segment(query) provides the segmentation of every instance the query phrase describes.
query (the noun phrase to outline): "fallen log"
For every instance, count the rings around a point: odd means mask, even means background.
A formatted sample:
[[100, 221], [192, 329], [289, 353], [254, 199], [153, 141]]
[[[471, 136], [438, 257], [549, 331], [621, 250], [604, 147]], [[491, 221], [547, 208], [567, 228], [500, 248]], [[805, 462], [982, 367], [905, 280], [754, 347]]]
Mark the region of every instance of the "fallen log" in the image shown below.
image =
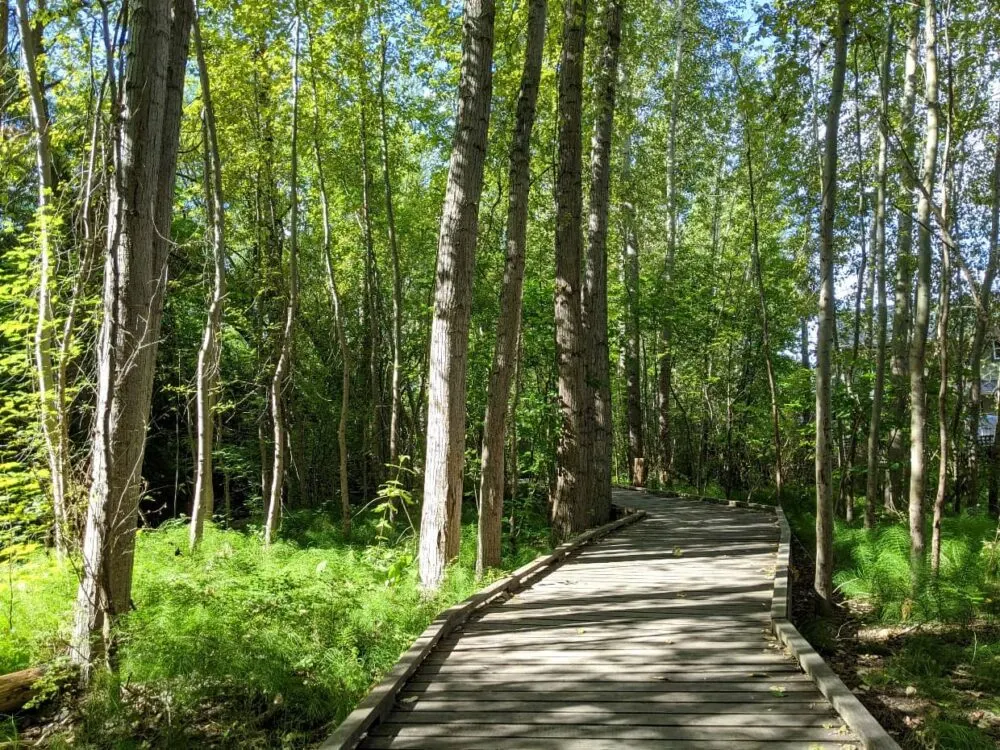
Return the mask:
[[35, 686], [44, 673], [43, 668], [35, 667], [0, 676], [0, 714], [10, 714], [19, 710], [35, 696], [38, 691]]

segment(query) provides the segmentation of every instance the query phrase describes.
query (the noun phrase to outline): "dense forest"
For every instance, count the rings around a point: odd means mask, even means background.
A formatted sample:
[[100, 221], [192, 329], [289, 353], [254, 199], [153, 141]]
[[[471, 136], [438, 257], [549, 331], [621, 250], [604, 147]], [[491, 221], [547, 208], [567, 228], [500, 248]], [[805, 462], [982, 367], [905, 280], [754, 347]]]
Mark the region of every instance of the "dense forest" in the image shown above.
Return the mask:
[[[436, 2], [421, 0], [198, 0], [0, 0], [0, 671], [40, 678], [27, 713], [11, 717], [0, 736], [83, 746], [305, 746], [345, 715], [437, 612], [546, 549], [612, 518], [612, 485], [783, 505], [800, 543], [802, 588], [811, 588], [811, 638], [835, 651], [845, 621], [854, 632], [884, 626], [882, 661], [854, 682], [924, 700], [896, 715], [915, 747], [994, 747], [1000, 736], [1000, 429], [1000, 332], [994, 296], [1000, 256], [1000, 14], [994, 2], [548, 0]], [[73, 696], [70, 709], [44, 707], [55, 696]]]

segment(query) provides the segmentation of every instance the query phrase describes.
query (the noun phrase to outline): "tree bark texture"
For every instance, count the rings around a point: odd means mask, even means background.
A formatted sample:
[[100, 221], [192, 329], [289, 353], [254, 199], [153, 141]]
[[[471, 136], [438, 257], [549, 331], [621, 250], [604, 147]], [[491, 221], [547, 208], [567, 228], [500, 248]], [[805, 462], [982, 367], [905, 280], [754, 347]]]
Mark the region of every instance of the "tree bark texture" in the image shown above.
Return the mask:
[[535, 118], [544, 47], [547, 0], [532, 0], [529, 6], [525, 54], [512, 143], [510, 149], [505, 271], [502, 284], [497, 335], [488, 387], [481, 464], [480, 506], [477, 551], [477, 575], [500, 564], [504, 492], [504, 427], [508, 414], [508, 402], [517, 359], [520, 330], [530, 181], [530, 156], [531, 136]]
[[933, 0], [925, 0], [924, 28], [925, 32], [925, 97], [927, 114], [922, 171], [923, 188], [918, 199], [916, 219], [918, 226], [918, 257], [917, 284], [912, 337], [909, 356], [910, 392], [910, 454], [909, 517], [911, 544], [911, 560], [915, 570], [922, 564], [925, 546], [923, 505], [926, 481], [926, 447], [927, 419], [925, 361], [930, 312], [932, 254], [931, 249], [930, 202], [934, 187], [938, 145], [938, 91], [936, 53], [936, 12]]
[[82, 577], [77, 596], [70, 656], [81, 668], [84, 681], [88, 680], [92, 666], [106, 655], [112, 621], [129, 609], [140, 484], [156, 352], [166, 284], [172, 203], [189, 32], [193, 11], [190, 0], [137, 0], [130, 6], [119, 117], [115, 139], [116, 174], [112, 182], [103, 298], [104, 315], [99, 336], [97, 402], [91, 458], [91, 484], [82, 559]]
[[478, 212], [482, 189], [491, 105], [495, 7], [493, 0], [466, 0], [463, 22], [463, 35], [458, 110], [439, 237], [429, 364], [429, 395], [423, 502], [419, 548], [419, 569], [421, 584], [427, 591], [439, 588], [447, 563], [459, 554], [464, 470], [467, 358], [473, 276], [478, 230]]
[[556, 459], [556, 484], [552, 504], [552, 530], [554, 541], [561, 542], [587, 527], [589, 499], [584, 494], [588, 486], [586, 458], [591, 437], [586, 425], [587, 395], [583, 358], [582, 299], [582, 102], [587, 0], [566, 0], [565, 4], [558, 98], [558, 171], [556, 188], [555, 309], [556, 346], [558, 373], [558, 393], [562, 424]]
[[814, 586], [822, 607], [829, 610], [833, 603], [833, 517], [831, 401], [831, 359], [835, 325], [834, 268], [835, 258], [834, 237], [837, 188], [838, 137], [846, 64], [846, 52], [850, 12], [850, 0], [839, 0], [830, 98], [826, 121], [823, 161], [823, 181], [820, 238], [819, 316], [817, 342], [816, 407], [816, 440], [815, 477], [817, 493], [816, 528], [816, 561]]
[[[912, 325], [911, 306], [913, 267], [913, 221], [912, 208], [914, 185], [912, 171], [904, 164], [901, 176], [904, 193], [899, 221], [898, 233], [895, 292], [892, 331], [892, 372], [894, 384], [893, 427], [889, 448], [891, 497], [895, 503], [901, 501], [908, 475], [904, 452], [906, 412], [909, 383], [909, 354]], [[916, 131], [914, 127], [920, 24], [920, 5], [914, 1], [909, 9], [907, 46], [904, 67], [904, 82], [902, 106], [902, 158], [905, 163], [912, 158], [916, 141]]]
[[603, 40], [597, 63], [595, 101], [596, 114], [591, 147], [591, 162], [590, 199], [581, 309], [581, 316], [584, 332], [584, 371], [589, 401], [586, 418], [593, 423], [587, 476], [590, 485], [586, 492], [589, 499], [590, 527], [605, 523], [610, 519], [612, 471], [611, 463], [612, 425], [608, 331], [607, 272], [607, 244], [610, 191], [611, 151], [616, 100], [623, 0], [606, 0], [603, 12]]

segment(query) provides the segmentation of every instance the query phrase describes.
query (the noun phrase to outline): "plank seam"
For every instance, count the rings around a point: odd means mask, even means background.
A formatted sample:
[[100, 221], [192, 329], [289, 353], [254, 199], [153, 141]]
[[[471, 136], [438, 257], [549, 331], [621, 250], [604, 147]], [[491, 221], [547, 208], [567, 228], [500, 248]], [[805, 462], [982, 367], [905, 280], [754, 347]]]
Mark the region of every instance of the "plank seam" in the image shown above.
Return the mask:
[[542, 556], [516, 570], [509, 576], [497, 581], [441, 613], [416, 640], [386, 675], [320, 746], [318, 750], [351, 750], [356, 747], [372, 727], [392, 711], [398, 694], [441, 640], [450, 634], [477, 611], [489, 605], [503, 595], [525, 588], [573, 552], [587, 544], [642, 519], [648, 514], [643, 510], [617, 505], [625, 514], [622, 518], [586, 532], [558, 546], [548, 555]]

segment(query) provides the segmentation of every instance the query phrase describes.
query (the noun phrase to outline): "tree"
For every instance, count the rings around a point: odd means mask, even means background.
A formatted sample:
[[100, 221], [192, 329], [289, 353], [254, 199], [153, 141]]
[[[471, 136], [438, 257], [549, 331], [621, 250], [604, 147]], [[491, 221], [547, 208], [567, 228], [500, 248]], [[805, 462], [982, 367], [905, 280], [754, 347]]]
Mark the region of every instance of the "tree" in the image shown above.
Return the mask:
[[867, 530], [875, 526], [875, 503], [879, 488], [880, 444], [881, 422], [884, 394], [887, 349], [886, 210], [888, 147], [888, 107], [893, 39], [892, 19], [890, 14], [886, 20], [886, 41], [880, 64], [879, 147], [877, 167], [876, 190], [874, 259], [877, 289], [876, 358], [876, 369], [872, 392], [872, 403], [869, 427], [866, 497], [864, 525]]
[[222, 170], [214, 106], [212, 100], [208, 71], [201, 39], [198, 11], [196, 6], [192, 27], [202, 99], [204, 125], [205, 173], [206, 203], [211, 231], [211, 243], [214, 272], [210, 303], [198, 355], [196, 382], [197, 419], [196, 434], [196, 472], [190, 536], [190, 545], [192, 549], [200, 543], [205, 519], [212, 517], [214, 509], [213, 470], [213, 450], [215, 414], [220, 377], [221, 335], [226, 289], [225, 203], [222, 185]]
[[752, 133], [749, 119], [744, 112], [744, 121], [745, 157], [748, 182], [751, 217], [751, 255], [760, 308], [761, 322], [762, 346], [771, 405], [771, 415], [775, 456], [774, 474], [777, 499], [781, 502], [783, 480], [779, 400], [772, 356], [768, 315], [767, 298], [764, 283], [764, 276], [760, 250], [759, 223], [753, 168], [753, 160]]
[[347, 427], [351, 387], [350, 377], [352, 358], [345, 329], [342, 297], [334, 267], [332, 251], [332, 236], [330, 203], [320, 139], [320, 101], [316, 70], [317, 64], [312, 45], [312, 33], [309, 32], [310, 78], [312, 90], [314, 123], [313, 132], [313, 148], [316, 165], [322, 224], [322, 256], [333, 320], [334, 329], [342, 364], [341, 399], [337, 429], [341, 518], [341, 528], [346, 537], [350, 535], [352, 526], [348, 473]]
[[583, 353], [584, 339], [581, 304], [582, 272], [582, 96], [587, 0], [569, 0], [565, 3], [559, 76], [558, 107], [558, 171], [556, 189], [556, 249], [555, 321], [558, 376], [558, 394], [562, 423], [556, 457], [556, 485], [552, 501], [552, 530], [555, 541], [562, 541], [587, 526], [589, 498], [585, 494], [588, 484], [586, 458], [589, 452], [591, 436], [586, 424], [587, 392], [584, 376]]
[[193, 8], [189, 0], [137, 0], [129, 10], [125, 58], [116, 140], [116, 179], [112, 180], [103, 300], [104, 314], [99, 338], [97, 404], [91, 461], [91, 484], [82, 559], [82, 577], [76, 601], [71, 659], [82, 667], [83, 680], [89, 679], [92, 667], [109, 654], [107, 638], [114, 620], [129, 609], [140, 484], [153, 375], [167, 275], [167, 263], [184, 78]]
[[[677, 168], [676, 142], [679, 98], [679, 86], [684, 38], [684, 0], [676, 0], [674, 9], [675, 47], [672, 65], [666, 172], [667, 226], [667, 246], [664, 276], [666, 287], [670, 289], [677, 249], [678, 217]], [[658, 373], [658, 419], [660, 446], [660, 472], [662, 484], [668, 482], [672, 461], [672, 440], [670, 416], [671, 379], [673, 366], [671, 347], [671, 329], [669, 319], [665, 319], [661, 329], [661, 342], [662, 350]]]
[[504, 489], [504, 430], [511, 384], [517, 360], [520, 332], [530, 181], [530, 149], [541, 73], [548, 0], [532, 0], [529, 6], [524, 64], [518, 97], [514, 134], [510, 148], [506, 256], [497, 332], [487, 396], [481, 466], [480, 506], [477, 551], [477, 575], [500, 564]]
[[589, 500], [590, 526], [606, 523], [611, 515], [611, 468], [612, 424], [608, 335], [607, 246], [611, 161], [611, 145], [615, 112], [621, 27], [622, 0], [606, 0], [602, 21], [604, 36], [597, 65], [595, 100], [596, 114], [592, 140], [590, 198], [587, 238], [587, 248], [581, 298], [581, 320], [585, 334], [583, 363], [585, 380], [588, 386], [590, 403], [585, 409], [586, 418], [594, 424], [587, 476], [590, 484], [585, 493]]
[[[34, 340], [34, 351], [41, 424], [48, 464], [53, 507], [55, 546], [60, 555], [66, 554], [71, 546], [68, 512], [69, 450], [64, 397], [61, 392], [65, 387], [64, 379], [58, 378], [53, 362], [52, 253], [54, 211], [52, 205], [55, 187], [49, 132], [49, 122], [43, 87], [37, 68], [35, 36], [26, 0], [16, 0], [16, 10], [21, 39], [21, 46], [30, 105], [31, 119], [35, 134], [36, 167], [38, 184], [37, 223], [39, 254], [39, 278], [37, 296], [38, 309]], [[1, 23], [6, 27], [8, 15], [4, 12]]]
[[623, 206], [622, 278], [625, 296], [623, 316], [624, 320], [623, 356], [626, 382], [627, 456], [629, 481], [637, 487], [644, 487], [646, 475], [642, 404], [643, 398], [640, 364], [641, 354], [641, 332], [639, 308], [640, 288], [639, 247], [636, 212], [632, 194], [637, 189], [632, 179], [632, 137], [630, 133], [626, 138], [623, 159], [622, 182], [630, 196]]
[[299, 87], [298, 68], [301, 20], [297, 15], [294, 21], [292, 66], [292, 105], [289, 238], [288, 291], [285, 305], [284, 322], [279, 341], [278, 359], [271, 381], [269, 396], [273, 427], [273, 459], [271, 463], [271, 483], [268, 499], [264, 535], [265, 544], [270, 544], [280, 526], [285, 478], [285, 465], [288, 436], [286, 422], [284, 390], [291, 371], [292, 344], [298, 307], [299, 286], [298, 271], [298, 161], [297, 152], [298, 130], [298, 99]]
[[892, 467], [890, 474], [893, 502], [901, 500], [908, 470], [905, 466], [903, 445], [905, 440], [903, 429], [906, 418], [907, 396], [910, 383], [909, 364], [910, 340], [912, 327], [911, 310], [913, 267], [912, 263], [913, 231], [912, 205], [914, 185], [912, 170], [907, 168], [915, 148], [915, 131], [913, 127], [915, 112], [917, 67], [918, 63], [920, 7], [918, 1], [910, 4], [908, 18], [908, 32], [904, 71], [904, 81], [901, 111], [902, 132], [901, 137], [902, 183], [905, 193], [899, 218], [894, 305], [892, 331], [893, 347], [892, 371], [894, 382], [895, 400], [893, 406], [893, 420], [894, 428], [889, 445], [889, 456]]
[[446, 563], [457, 556], [459, 548], [465, 436], [467, 357], [472, 284], [478, 229], [478, 211], [481, 194], [491, 106], [495, 6], [492, 0], [465, 0], [458, 110], [440, 229], [429, 362], [429, 399], [423, 504], [420, 533], [419, 566], [421, 585], [429, 591], [440, 587]]
[[387, 36], [384, 29], [380, 29], [379, 106], [383, 175], [387, 229], [392, 273], [392, 363], [391, 408], [389, 444], [389, 462], [394, 465], [399, 461], [399, 438], [401, 414], [403, 311], [402, 286], [390, 164], [389, 137], [389, 123], [386, 104], [385, 83], [387, 67]]
[[924, 520], [923, 505], [926, 480], [926, 390], [925, 367], [926, 349], [930, 312], [931, 274], [931, 213], [930, 202], [935, 180], [938, 138], [938, 93], [936, 51], [936, 12], [934, 0], [925, 0], [925, 99], [927, 114], [922, 173], [922, 189], [918, 199], [916, 219], [918, 226], [918, 268], [912, 339], [909, 355], [910, 389], [910, 460], [909, 515], [911, 546], [911, 559], [915, 572], [922, 563], [924, 551]]
[[819, 318], [817, 339], [815, 480], [817, 497], [816, 520], [816, 561], [814, 586], [822, 608], [829, 609], [833, 604], [833, 515], [831, 425], [831, 357], [835, 323], [834, 274], [834, 236], [837, 190], [838, 134], [846, 65], [846, 51], [850, 12], [850, 0], [838, 0], [831, 91], [826, 120], [823, 157], [822, 208], [820, 228]]

